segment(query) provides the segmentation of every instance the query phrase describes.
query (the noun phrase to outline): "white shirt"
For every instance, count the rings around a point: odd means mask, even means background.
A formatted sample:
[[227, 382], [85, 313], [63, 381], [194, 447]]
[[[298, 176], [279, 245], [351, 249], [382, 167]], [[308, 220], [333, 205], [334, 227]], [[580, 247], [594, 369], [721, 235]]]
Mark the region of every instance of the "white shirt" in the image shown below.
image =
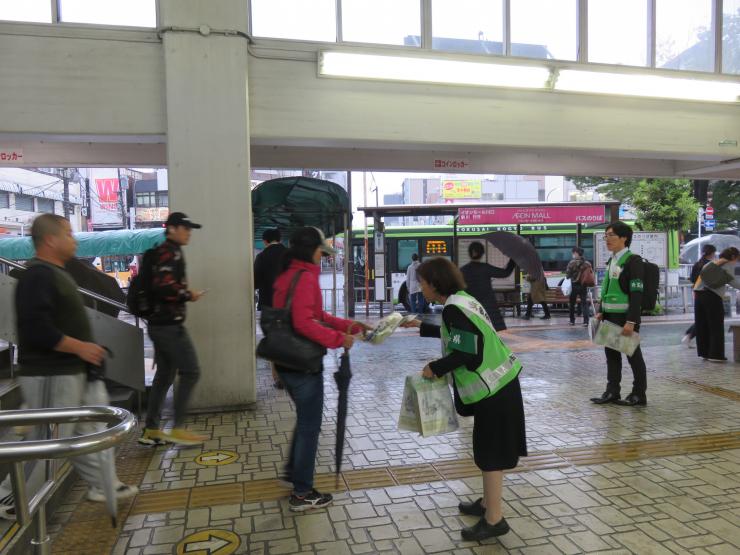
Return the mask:
[[619, 266], [618, 261], [626, 254], [629, 249], [626, 247], [615, 254], [612, 254], [611, 259], [608, 270], [610, 279], [618, 279], [622, 272], [623, 268]]
[[410, 294], [420, 293], [421, 289], [416, 270], [421, 263], [418, 261], [412, 261], [412, 263], [408, 266], [406, 276], [406, 283], [409, 295]]

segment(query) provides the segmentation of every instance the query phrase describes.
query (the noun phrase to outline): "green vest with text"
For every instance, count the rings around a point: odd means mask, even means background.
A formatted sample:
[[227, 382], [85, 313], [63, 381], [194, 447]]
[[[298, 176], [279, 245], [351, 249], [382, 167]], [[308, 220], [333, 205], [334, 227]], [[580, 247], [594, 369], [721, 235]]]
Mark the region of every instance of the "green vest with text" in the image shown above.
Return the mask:
[[[618, 277], [611, 277], [609, 268], [611, 264], [611, 258], [607, 265], [607, 269], [602, 287], [601, 306], [601, 310], [605, 313], [627, 313], [629, 308], [629, 292], [623, 291], [620, 285]], [[623, 272], [624, 266], [629, 258], [634, 254], [628, 251], [616, 262]]]
[[[521, 369], [521, 363], [496, 333], [486, 310], [476, 299], [464, 291], [449, 296], [444, 306], [453, 305], [460, 309], [483, 335], [483, 355], [481, 365], [474, 371], [470, 371], [464, 365], [453, 370], [453, 375], [460, 398], [464, 404], [473, 404], [493, 395], [518, 376]], [[451, 354], [454, 350], [477, 355], [478, 343], [476, 334], [454, 328], [449, 329], [443, 324], [440, 329], [444, 354]]]

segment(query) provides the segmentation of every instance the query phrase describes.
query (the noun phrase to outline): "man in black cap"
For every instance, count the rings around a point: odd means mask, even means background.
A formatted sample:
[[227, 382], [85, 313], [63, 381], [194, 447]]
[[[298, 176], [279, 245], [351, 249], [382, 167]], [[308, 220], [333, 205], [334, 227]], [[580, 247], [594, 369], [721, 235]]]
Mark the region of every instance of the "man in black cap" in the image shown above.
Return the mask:
[[[183, 212], [172, 212], [166, 222], [166, 240], [156, 248], [153, 260], [151, 290], [153, 305], [152, 313], [148, 318], [148, 330], [155, 349], [156, 372], [149, 397], [146, 424], [139, 442], [148, 445], [156, 445], [169, 442], [186, 445], [197, 445], [209, 438], [184, 429], [184, 423], [190, 398], [200, 374], [198, 359], [192, 342], [184, 325], [187, 302], [195, 302], [206, 293], [189, 289], [185, 269], [185, 261], [181, 247], [188, 244], [193, 230], [203, 227], [193, 222]], [[160, 429], [161, 410], [168, 391], [179, 372], [179, 383], [174, 394], [175, 421], [171, 433], [166, 433]]]

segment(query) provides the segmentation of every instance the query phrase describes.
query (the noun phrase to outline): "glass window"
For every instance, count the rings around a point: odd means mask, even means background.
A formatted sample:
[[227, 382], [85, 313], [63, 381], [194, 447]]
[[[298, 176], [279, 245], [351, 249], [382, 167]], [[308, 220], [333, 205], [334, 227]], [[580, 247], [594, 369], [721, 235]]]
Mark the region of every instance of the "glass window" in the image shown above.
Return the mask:
[[9, 198], [9, 194], [8, 192], [0, 191], [0, 209], [7, 209], [10, 207]]
[[705, 71], [714, 71], [714, 43], [712, 23], [712, 0], [656, 0], [656, 67], [684, 70]]
[[168, 201], [168, 192], [158, 192], [157, 195], [157, 206], [160, 207], [167, 207], [169, 206]]
[[60, 20], [65, 22], [112, 25], [120, 26], [156, 27], [156, 0], [59, 0]]
[[336, 9], [335, 0], [251, 0], [251, 24], [252, 34], [256, 36], [302, 40], [308, 40], [330, 42], [336, 42]]
[[0, 20], [4, 20], [26, 22], [52, 23], [51, 4], [50, 0], [0, 0]]
[[724, 0], [723, 7], [723, 19], [722, 46], [723, 50], [722, 63], [722, 71], [725, 73], [736, 74], [740, 74], [740, 0]]
[[646, 0], [621, 0], [617, 2], [610, 0], [588, 0], [588, 62], [640, 66], [648, 66], [647, 54], [648, 34], [648, 9]]
[[54, 212], [55, 203], [53, 199], [41, 198], [37, 198], [37, 212], [49, 213], [53, 214]]
[[14, 194], [15, 206], [16, 210], [28, 211], [29, 212], [34, 212], [34, 197], [28, 195], [18, 194]]
[[136, 193], [136, 205], [140, 207], [155, 207], [155, 193], [151, 192], [145, 192], [143, 193]]
[[577, 0], [511, 0], [511, 55], [535, 58], [550, 58], [568, 60], [575, 60], [577, 56]]
[[433, 37], [432, 48], [440, 50], [503, 55], [503, 0], [433, 0], [432, 7], [432, 29]]
[[419, 254], [418, 241], [415, 239], [405, 239], [403, 240], [398, 240], [397, 245], [397, 267], [399, 272], [405, 272], [410, 264], [412, 260], [411, 258], [413, 254]]
[[421, 3], [417, 0], [342, 0], [342, 36], [344, 41], [383, 44], [419, 46], [421, 31]]

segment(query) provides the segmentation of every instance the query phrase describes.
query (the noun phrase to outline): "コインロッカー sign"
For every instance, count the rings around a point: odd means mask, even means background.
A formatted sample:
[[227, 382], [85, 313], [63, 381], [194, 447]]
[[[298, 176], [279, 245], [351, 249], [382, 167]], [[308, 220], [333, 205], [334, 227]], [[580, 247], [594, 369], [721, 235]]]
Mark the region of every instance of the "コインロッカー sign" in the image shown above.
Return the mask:
[[459, 211], [459, 225], [492, 224], [530, 224], [553, 223], [572, 223], [597, 224], [606, 222], [604, 206], [597, 205], [589, 206], [544, 206], [518, 207], [462, 208]]

